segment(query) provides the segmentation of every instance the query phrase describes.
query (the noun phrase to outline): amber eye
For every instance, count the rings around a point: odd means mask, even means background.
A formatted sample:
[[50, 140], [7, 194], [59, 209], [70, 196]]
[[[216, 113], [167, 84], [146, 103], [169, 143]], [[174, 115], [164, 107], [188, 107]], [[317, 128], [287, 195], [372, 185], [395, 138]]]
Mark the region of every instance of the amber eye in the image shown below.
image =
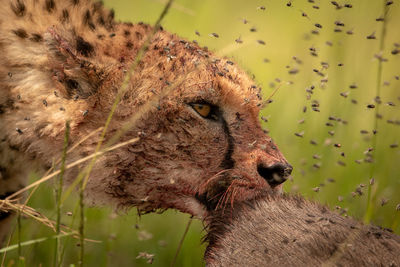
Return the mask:
[[211, 110], [211, 106], [208, 104], [203, 104], [193, 103], [195, 104], [191, 104], [191, 105], [196, 112], [203, 117], [206, 118], [210, 115]]
[[210, 104], [206, 103], [190, 103], [191, 107], [201, 116], [204, 118], [215, 120], [217, 120], [218, 119], [217, 112], [216, 112], [218, 108]]

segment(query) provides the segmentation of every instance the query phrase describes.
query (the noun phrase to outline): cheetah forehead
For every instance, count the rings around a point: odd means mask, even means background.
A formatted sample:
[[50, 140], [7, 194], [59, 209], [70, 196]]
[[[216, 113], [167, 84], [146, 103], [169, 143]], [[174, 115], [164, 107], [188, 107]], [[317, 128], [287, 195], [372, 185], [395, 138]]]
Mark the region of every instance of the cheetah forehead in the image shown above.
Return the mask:
[[173, 95], [185, 98], [202, 99], [214, 104], [229, 103], [233, 105], [249, 107], [258, 113], [263, 104], [261, 92], [261, 88], [250, 78], [248, 74], [244, 71], [231, 60], [227, 58], [219, 58], [205, 48], [198, 46], [198, 44], [181, 39], [175, 35], [161, 30], [155, 37], [143, 59], [143, 64], [142, 68], [132, 80], [133, 90], [139, 97], [145, 95], [148, 90], [161, 92], [169, 88], [173, 88]]
[[[13, 50], [6, 50], [9, 55], [15, 54], [26, 55], [22, 61], [27, 62], [40, 69], [47, 59], [53, 61], [53, 69], [57, 70], [58, 81], [65, 87], [69, 97], [76, 94], [83, 98], [98, 93], [103, 88], [103, 93], [110, 90], [109, 86], [116, 87], [120, 86], [124, 75], [134, 61], [139, 50], [153, 30], [151, 26], [144, 24], [118, 23], [113, 20], [114, 13], [103, 8], [100, 2], [69, 0], [71, 1], [51, 0], [38, 1], [32, 0], [21, 1], [11, 0], [8, 7], [0, 10], [0, 15], [5, 17], [9, 16], [18, 18], [12, 22], [2, 22], [1, 29], [9, 35], [0, 38], [0, 42], [12, 43]], [[148, 48], [133, 76], [127, 98], [135, 99], [136, 104], [145, 102], [153, 92], [159, 93], [175, 86], [173, 92], [174, 96], [205, 98], [211, 102], [216, 101], [223, 104], [228, 102], [239, 107], [247, 107], [257, 113], [263, 105], [260, 87], [230, 59], [217, 57], [205, 47], [200, 47], [197, 43], [188, 41], [161, 29], [152, 39]], [[31, 56], [38, 54], [45, 55], [47, 50], [55, 55], [43, 56], [38, 60]], [[104, 82], [102, 76], [112, 81]], [[29, 52], [25, 49], [29, 43]], [[76, 68], [82, 65], [86, 68]]]

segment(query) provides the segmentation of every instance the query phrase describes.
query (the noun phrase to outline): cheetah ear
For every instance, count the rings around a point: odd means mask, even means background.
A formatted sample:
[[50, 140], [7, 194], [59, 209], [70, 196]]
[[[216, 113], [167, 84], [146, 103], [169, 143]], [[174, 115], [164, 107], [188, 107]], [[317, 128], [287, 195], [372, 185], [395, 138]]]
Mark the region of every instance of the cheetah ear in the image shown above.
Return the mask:
[[96, 93], [107, 76], [107, 72], [103, 66], [95, 62], [95, 50], [92, 44], [86, 41], [81, 37], [74, 34], [68, 31], [61, 34], [53, 27], [48, 29], [45, 38], [47, 45], [52, 76], [57, 88], [65, 98], [84, 99]]

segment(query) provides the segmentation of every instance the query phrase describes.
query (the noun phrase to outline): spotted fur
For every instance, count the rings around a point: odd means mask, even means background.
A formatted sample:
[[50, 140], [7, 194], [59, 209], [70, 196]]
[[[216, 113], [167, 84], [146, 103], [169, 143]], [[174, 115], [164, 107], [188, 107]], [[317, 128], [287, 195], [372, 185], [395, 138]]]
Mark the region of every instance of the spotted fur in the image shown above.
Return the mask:
[[[138, 142], [106, 154], [97, 160], [90, 177], [86, 192], [88, 201], [97, 204], [111, 204], [118, 207], [137, 206], [142, 212], [173, 208], [202, 217], [217, 206], [249, 198], [271, 188], [265, 178], [260, 175], [257, 168], [288, 164], [281, 153], [260, 127], [258, 116], [262, 103], [258, 88], [250, 78], [231, 61], [215, 57], [211, 52], [161, 29], [152, 38], [148, 48], [132, 77], [109, 126], [105, 143], [133, 117], [140, 115], [138, 121], [117, 141], [124, 141], [137, 137], [141, 138]], [[61, 155], [66, 120], [71, 122], [70, 146], [104, 125], [124, 77], [153, 28], [146, 24], [118, 23], [114, 21], [114, 11], [103, 8], [100, 2], [84, 0], [6, 0], [0, 11], [0, 126], [0, 165], [7, 169], [7, 179], [0, 175], [0, 195], [16, 191], [26, 184], [27, 174], [34, 169], [45, 170]], [[71, 162], [94, 152], [99, 136], [94, 136], [81, 144], [67, 156], [67, 161]], [[218, 118], [214, 121], [200, 117], [189, 104], [196, 102], [206, 102], [216, 107]], [[71, 169], [65, 174], [68, 182], [76, 177], [77, 169]], [[144, 109], [147, 103], [153, 103], [150, 108]]]

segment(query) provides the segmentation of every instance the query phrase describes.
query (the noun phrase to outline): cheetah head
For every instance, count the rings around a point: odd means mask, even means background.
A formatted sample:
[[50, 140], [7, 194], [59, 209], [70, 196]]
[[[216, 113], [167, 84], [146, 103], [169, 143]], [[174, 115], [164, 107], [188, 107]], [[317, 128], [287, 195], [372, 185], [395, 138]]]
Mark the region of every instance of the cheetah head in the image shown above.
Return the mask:
[[[136, 207], [143, 212], [173, 208], [204, 218], [210, 210], [232, 206], [236, 202], [253, 198], [267, 191], [279, 192], [282, 184], [288, 177], [292, 169], [270, 137], [262, 130], [259, 120], [259, 113], [264, 104], [259, 89], [246, 73], [229, 60], [218, 58], [206, 49], [200, 48], [197, 44], [185, 41], [162, 30], [156, 34], [126, 83], [125, 76], [151, 29], [148, 25], [114, 24], [112, 34], [84, 33], [68, 31], [56, 26], [46, 29], [43, 53], [47, 53], [48, 67], [44, 67], [35, 61], [30, 64], [35, 68], [18, 75], [30, 75], [29, 80], [36, 80], [42, 89], [40, 97], [30, 99], [30, 105], [14, 102], [19, 108], [13, 120], [18, 122], [15, 126], [25, 130], [23, 135], [13, 132], [17, 141], [31, 153], [38, 155], [53, 155], [62, 148], [65, 120], [71, 120], [71, 144], [79, 144], [68, 156], [67, 160], [72, 161], [88, 155], [96, 149], [98, 138], [87, 138], [93, 131], [104, 125], [117, 94], [124, 88], [120, 101], [108, 126], [104, 145], [119, 134], [118, 143], [138, 138], [136, 142], [115, 149], [99, 157], [91, 172], [87, 185], [86, 195], [96, 204], [114, 203], [119, 207]], [[27, 92], [31, 92], [34, 87], [20, 83], [19, 92], [24, 100]], [[67, 179], [71, 182], [76, 176], [77, 170], [70, 170]], [[33, 109], [28, 120], [23, 119], [27, 113], [26, 107]]]
[[115, 115], [113, 126], [115, 130], [130, 117], [140, 115], [133, 127], [126, 132], [124, 140], [137, 136], [141, 139], [136, 143], [105, 155], [97, 172], [93, 173], [91, 190], [95, 191], [106, 192], [107, 196], [122, 206], [136, 206], [144, 212], [160, 209], [174, 208], [201, 217], [205, 217], [210, 210], [232, 206], [235, 202], [253, 198], [265, 191], [280, 192], [282, 183], [290, 176], [292, 168], [268, 135], [262, 130], [259, 120], [259, 113], [263, 103], [259, 90], [245, 72], [241, 70], [232, 62], [226, 59], [218, 59], [211, 53], [165, 32], [161, 32], [154, 39], [132, 79]]

